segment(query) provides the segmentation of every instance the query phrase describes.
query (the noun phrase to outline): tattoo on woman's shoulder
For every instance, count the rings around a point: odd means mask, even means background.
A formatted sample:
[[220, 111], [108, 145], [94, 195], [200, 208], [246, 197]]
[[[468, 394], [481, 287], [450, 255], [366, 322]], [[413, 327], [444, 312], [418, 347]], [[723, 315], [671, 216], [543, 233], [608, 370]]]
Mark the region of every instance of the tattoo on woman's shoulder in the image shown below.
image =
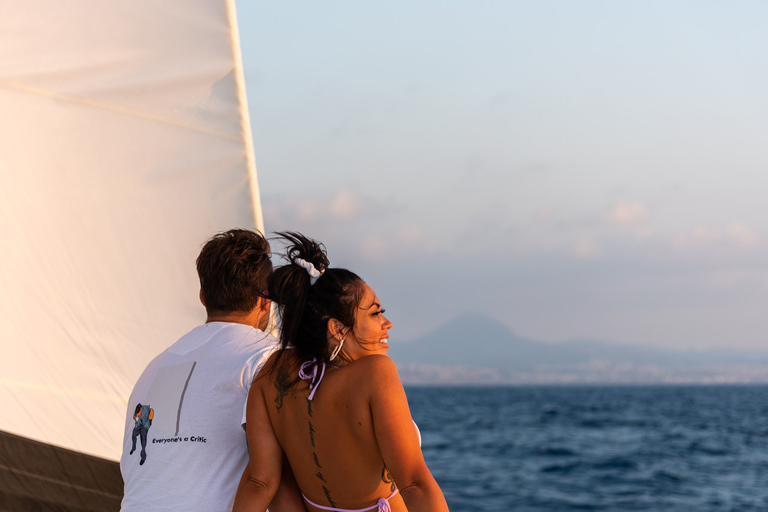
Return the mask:
[[286, 366], [282, 366], [277, 371], [277, 375], [274, 384], [277, 394], [275, 401], [278, 414], [283, 404], [283, 399], [291, 386], [291, 381], [290, 374]]

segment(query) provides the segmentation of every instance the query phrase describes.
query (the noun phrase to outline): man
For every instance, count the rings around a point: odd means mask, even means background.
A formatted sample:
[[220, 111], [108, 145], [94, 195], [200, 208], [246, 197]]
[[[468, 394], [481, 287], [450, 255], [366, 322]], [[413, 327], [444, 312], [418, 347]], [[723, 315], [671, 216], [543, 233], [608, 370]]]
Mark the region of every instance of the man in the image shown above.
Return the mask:
[[[269, 316], [270, 302], [265, 296], [268, 278], [272, 271], [269, 243], [260, 235], [248, 230], [234, 229], [215, 236], [204, 245], [197, 260], [197, 269], [200, 281], [200, 299], [207, 311], [207, 321], [184, 336], [154, 359], [139, 378], [128, 403], [140, 406], [127, 413], [121, 469], [125, 485], [122, 512], [179, 511], [230, 512], [239, 481], [248, 461], [245, 431], [245, 406], [247, 394], [254, 377], [277, 345], [276, 339], [264, 332]], [[137, 433], [141, 438], [141, 452], [138, 458], [135, 454]], [[279, 504], [272, 509], [291, 510]]]

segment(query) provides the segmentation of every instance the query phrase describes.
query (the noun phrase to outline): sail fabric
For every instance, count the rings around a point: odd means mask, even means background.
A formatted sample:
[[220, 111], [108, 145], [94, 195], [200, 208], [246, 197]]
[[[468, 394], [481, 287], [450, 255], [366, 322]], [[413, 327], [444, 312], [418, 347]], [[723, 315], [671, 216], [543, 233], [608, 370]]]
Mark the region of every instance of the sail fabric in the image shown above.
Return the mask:
[[195, 260], [202, 243], [214, 233], [234, 227], [263, 229], [262, 224], [233, 0], [134, 0], [130, 2], [100, 2], [92, 0], [0, 0], [0, 277], [0, 430], [113, 461], [120, 457], [127, 400], [133, 384], [152, 357], [203, 320], [206, 314], [199, 302]]

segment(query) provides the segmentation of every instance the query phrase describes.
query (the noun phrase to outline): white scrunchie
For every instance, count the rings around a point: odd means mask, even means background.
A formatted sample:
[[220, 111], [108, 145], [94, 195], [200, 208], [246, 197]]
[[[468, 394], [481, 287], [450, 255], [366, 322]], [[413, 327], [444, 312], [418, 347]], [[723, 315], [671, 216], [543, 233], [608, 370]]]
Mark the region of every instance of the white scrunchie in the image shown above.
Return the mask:
[[310, 277], [310, 285], [314, 285], [319, 278], [323, 273], [322, 271], [318, 271], [312, 263], [305, 260], [301, 258], [295, 258], [294, 262], [306, 270]]

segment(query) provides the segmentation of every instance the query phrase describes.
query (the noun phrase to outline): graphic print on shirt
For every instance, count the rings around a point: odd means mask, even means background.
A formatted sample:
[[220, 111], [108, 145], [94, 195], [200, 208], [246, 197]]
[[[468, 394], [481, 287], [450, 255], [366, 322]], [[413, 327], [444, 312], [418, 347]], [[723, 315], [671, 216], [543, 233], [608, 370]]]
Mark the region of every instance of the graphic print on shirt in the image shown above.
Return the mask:
[[146, 451], [147, 437], [148, 430], [151, 426], [154, 415], [154, 411], [149, 404], [144, 405], [140, 403], [135, 408], [133, 417], [135, 424], [131, 437], [132, 441], [132, 447], [128, 455], [135, 453], [137, 436], [140, 438], [141, 448], [139, 465], [144, 465], [147, 455]]
[[[140, 465], [143, 465], [147, 457], [146, 450], [148, 426], [153, 425], [153, 431], [159, 431], [170, 436], [178, 436], [180, 429], [181, 413], [185, 394], [195, 367], [196, 361], [176, 365], [163, 367], [159, 369], [147, 393], [145, 403], [153, 406], [139, 404], [134, 415], [136, 423], [132, 437], [132, 454], [135, 449], [136, 437], [140, 437], [142, 447]], [[137, 413], [140, 417], [144, 413], [151, 415], [143, 424], [141, 418], [137, 420]], [[141, 407], [142, 413], [138, 412]]]

